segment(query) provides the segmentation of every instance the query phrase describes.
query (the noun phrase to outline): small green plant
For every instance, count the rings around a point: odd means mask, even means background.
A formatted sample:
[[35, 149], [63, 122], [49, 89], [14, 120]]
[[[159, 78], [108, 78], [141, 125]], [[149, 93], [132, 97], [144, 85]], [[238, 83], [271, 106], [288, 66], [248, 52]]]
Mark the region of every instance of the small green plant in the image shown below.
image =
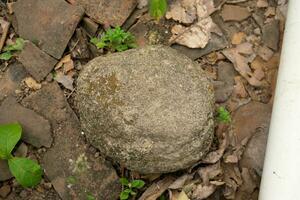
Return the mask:
[[231, 121], [231, 117], [230, 112], [224, 107], [222, 106], [218, 108], [217, 111], [217, 115], [218, 113], [217, 117], [218, 121], [225, 123], [230, 123]]
[[98, 38], [96, 37], [91, 39], [90, 42], [95, 45], [98, 49], [107, 49], [113, 52], [117, 51], [119, 52], [127, 50], [132, 48], [136, 48], [137, 47], [136, 43], [135, 38], [131, 33], [127, 32], [126, 32], [119, 27], [112, 29], [110, 27], [102, 37]]
[[145, 184], [145, 182], [141, 180], [134, 180], [130, 182], [129, 182], [127, 178], [120, 178], [120, 182], [123, 187], [123, 190], [120, 195], [120, 200], [125, 200], [129, 199], [130, 196], [135, 196], [137, 194], [136, 191], [137, 189], [141, 189]]
[[168, 4], [167, 5], [167, 0], [150, 0], [149, 10], [151, 17], [152, 17], [156, 20], [159, 21], [165, 14], [167, 10]]
[[24, 187], [33, 187], [39, 184], [42, 178], [42, 170], [38, 163], [32, 160], [25, 158], [13, 157], [12, 152], [21, 137], [22, 129], [18, 123], [13, 123], [15, 124], [10, 124], [0, 125], [0, 159], [8, 161], [8, 165], [10, 170], [12, 174], [16, 179], [18, 183]]
[[24, 39], [20, 38], [17, 38], [15, 43], [10, 45], [5, 46], [3, 50], [3, 53], [0, 54], [0, 59], [3, 60], [10, 60], [12, 58], [13, 54], [13, 52], [22, 50], [24, 46], [24, 41], [25, 43]]

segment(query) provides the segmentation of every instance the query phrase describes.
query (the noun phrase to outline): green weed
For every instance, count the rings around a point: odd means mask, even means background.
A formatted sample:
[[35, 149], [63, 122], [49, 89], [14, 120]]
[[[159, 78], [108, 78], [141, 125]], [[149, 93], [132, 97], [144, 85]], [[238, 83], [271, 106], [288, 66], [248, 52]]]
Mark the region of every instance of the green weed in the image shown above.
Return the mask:
[[13, 55], [13, 52], [17, 51], [21, 51], [22, 50], [24, 46], [24, 41], [25, 43], [24, 39], [20, 38], [17, 38], [15, 43], [10, 45], [5, 46], [3, 50], [3, 53], [0, 54], [0, 59], [2, 60], [6, 60], [6, 61], [11, 59]]
[[134, 180], [130, 182], [129, 182], [127, 178], [120, 178], [120, 182], [121, 184], [124, 188], [120, 195], [120, 200], [125, 200], [129, 199], [130, 196], [135, 196], [137, 194], [136, 191], [137, 189], [141, 189], [145, 184], [145, 182], [141, 180]]
[[231, 121], [231, 117], [230, 112], [224, 107], [222, 106], [218, 108], [217, 111], [217, 118], [219, 122], [228, 123], [232, 122]]
[[0, 159], [8, 161], [8, 165], [10, 170], [12, 174], [16, 179], [18, 183], [24, 187], [33, 187], [39, 184], [42, 178], [42, 170], [36, 161], [31, 160], [27, 158], [21, 158], [12, 156], [12, 152], [21, 137], [22, 130], [21, 126], [17, 123], [11, 124], [0, 125]]
[[99, 38], [96, 37], [91, 39], [90, 42], [95, 45], [98, 49], [105, 49], [109, 50], [113, 52], [117, 51], [119, 52], [127, 50], [132, 48], [136, 48], [137, 46], [135, 41], [135, 37], [130, 33], [123, 30], [119, 27], [117, 27], [113, 29], [108, 29], [104, 35]]

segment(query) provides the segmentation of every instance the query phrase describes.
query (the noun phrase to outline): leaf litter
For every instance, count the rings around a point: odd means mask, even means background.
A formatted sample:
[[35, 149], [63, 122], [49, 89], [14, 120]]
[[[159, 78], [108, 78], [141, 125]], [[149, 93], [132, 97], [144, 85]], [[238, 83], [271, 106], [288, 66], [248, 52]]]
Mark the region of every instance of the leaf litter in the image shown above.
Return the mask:
[[211, 33], [214, 32], [222, 36], [222, 33], [210, 16], [216, 9], [212, 0], [178, 0], [171, 3], [170, 9], [166, 14], [166, 19], [172, 19], [180, 23], [175, 25], [174, 25], [171, 31], [173, 35], [170, 39], [170, 43], [175, 43], [186, 46], [190, 48], [203, 48], [207, 45], [211, 38]]

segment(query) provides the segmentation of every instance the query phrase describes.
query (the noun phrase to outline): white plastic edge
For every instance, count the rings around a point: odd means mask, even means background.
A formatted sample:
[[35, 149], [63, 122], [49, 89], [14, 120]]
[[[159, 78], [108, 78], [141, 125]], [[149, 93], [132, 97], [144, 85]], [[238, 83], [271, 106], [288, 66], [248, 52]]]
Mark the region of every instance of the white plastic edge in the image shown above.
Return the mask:
[[287, 19], [280, 64], [274, 101], [272, 117], [270, 127], [267, 147], [261, 185], [260, 189], [259, 200], [300, 200], [300, 0], [289, 0]]

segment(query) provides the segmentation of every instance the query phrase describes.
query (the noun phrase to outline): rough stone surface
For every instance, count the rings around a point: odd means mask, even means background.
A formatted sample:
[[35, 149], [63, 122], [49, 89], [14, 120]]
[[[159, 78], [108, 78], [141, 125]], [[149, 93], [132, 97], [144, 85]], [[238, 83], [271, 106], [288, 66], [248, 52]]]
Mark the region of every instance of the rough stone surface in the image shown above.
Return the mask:
[[23, 107], [16, 102], [15, 98], [9, 97], [3, 101], [0, 107], [0, 124], [10, 123], [15, 122], [19, 122], [22, 126], [23, 131], [22, 132], [22, 140], [38, 148], [42, 146], [50, 147], [52, 142], [51, 131], [50, 125], [48, 121], [41, 116], [37, 114], [33, 111], [29, 109]]
[[75, 199], [86, 199], [88, 194], [92, 195], [96, 199], [106, 199], [113, 200], [117, 199], [121, 189], [118, 181], [118, 177], [114, 169], [111, 164], [107, 162], [101, 157], [95, 158], [93, 154], [89, 152], [88, 147], [80, 136], [81, 132], [80, 124], [75, 114], [68, 104], [63, 93], [56, 82], [44, 86], [38, 91], [25, 98], [22, 102], [23, 104], [39, 113], [50, 121], [54, 132], [54, 144], [42, 157], [42, 165], [45, 170], [45, 173], [62, 199], [72, 200]]
[[221, 10], [221, 15], [224, 21], [242, 21], [246, 19], [251, 16], [251, 14], [246, 7], [239, 6], [235, 5], [229, 5], [225, 4], [223, 7], [222, 12]]
[[234, 83], [234, 78], [236, 74], [235, 70], [232, 64], [227, 62], [220, 62], [218, 65], [218, 80], [216, 85], [215, 83], [215, 94], [216, 102], [220, 103], [224, 102], [229, 98], [233, 91]]
[[82, 8], [68, 4], [66, 1], [62, 0], [22, 0], [17, 2], [13, 5], [14, 15], [16, 20], [13, 24], [18, 33], [22, 38], [27, 39], [33, 42], [38, 45], [41, 49], [50, 55], [58, 59], [61, 57], [74, 31], [84, 12]]
[[82, 127], [91, 143], [106, 155], [124, 164], [130, 169], [144, 173], [154, 173], [175, 171], [189, 167], [202, 158], [210, 147], [213, 131], [213, 118], [214, 96], [212, 86], [200, 68], [190, 59], [171, 48], [158, 45], [145, 47], [94, 59], [85, 66], [78, 79], [77, 101]]
[[57, 60], [56, 60], [44, 52], [39, 49], [39, 48], [29, 41], [26, 41], [24, 47], [24, 48], [21, 52], [18, 57], [18, 59], [24, 66], [29, 73], [38, 81], [40, 81], [44, 79], [52, 70], [57, 62]]
[[81, 5], [85, 10], [86, 14], [96, 21], [96, 22], [107, 25], [117, 26], [121, 26], [129, 16], [136, 6], [137, 4], [137, 0], [123, 0], [121, 4], [119, 0], [76, 0], [77, 4]]
[[262, 38], [265, 45], [274, 50], [277, 51], [279, 46], [279, 39], [280, 35], [279, 30], [280, 30], [279, 25], [279, 20], [274, 20], [269, 23], [265, 25], [264, 26], [262, 30], [263, 37]]

